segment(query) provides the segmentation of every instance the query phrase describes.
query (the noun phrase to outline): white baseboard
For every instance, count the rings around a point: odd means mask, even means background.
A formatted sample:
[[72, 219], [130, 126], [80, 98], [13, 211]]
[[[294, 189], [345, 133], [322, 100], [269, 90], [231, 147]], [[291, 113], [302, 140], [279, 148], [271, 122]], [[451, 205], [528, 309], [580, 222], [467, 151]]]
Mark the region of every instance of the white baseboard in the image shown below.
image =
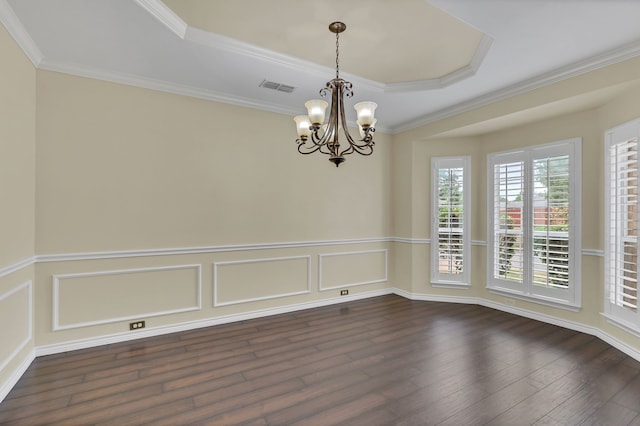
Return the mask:
[[598, 328], [566, 320], [561, 319], [551, 316], [495, 302], [480, 298], [466, 297], [446, 296], [412, 293], [397, 289], [393, 289], [393, 293], [412, 300], [418, 300], [439, 302], [456, 303], [475, 304], [502, 311], [572, 330], [595, 336], [640, 362], [640, 350], [632, 347], [614, 337]]
[[0, 384], [0, 404], [15, 385], [20, 379], [35, 359], [36, 355], [33, 349], [28, 355], [11, 375], [5, 382]]
[[115, 343], [218, 325], [258, 318], [347, 302], [390, 294], [395, 294], [407, 299], [448, 303], [476, 304], [588, 334], [597, 337], [640, 362], [640, 350], [632, 347], [601, 330], [597, 328], [510, 306], [490, 301], [480, 298], [468, 297], [446, 296], [413, 293], [397, 288], [384, 289], [344, 296], [266, 309], [167, 326], [152, 328], [135, 332], [121, 333], [42, 346], [37, 346], [20, 365], [7, 381], [0, 385], [0, 402], [3, 400], [27, 369], [35, 357]]
[[128, 332], [71, 341], [67, 342], [36, 347], [36, 356], [41, 356], [75, 350], [151, 337], [212, 326], [236, 322], [319, 307], [379, 296], [394, 293], [391, 289], [378, 290], [333, 298], [307, 302], [279, 307], [259, 310], [189, 322], [166, 326], [162, 326], [133, 332]]

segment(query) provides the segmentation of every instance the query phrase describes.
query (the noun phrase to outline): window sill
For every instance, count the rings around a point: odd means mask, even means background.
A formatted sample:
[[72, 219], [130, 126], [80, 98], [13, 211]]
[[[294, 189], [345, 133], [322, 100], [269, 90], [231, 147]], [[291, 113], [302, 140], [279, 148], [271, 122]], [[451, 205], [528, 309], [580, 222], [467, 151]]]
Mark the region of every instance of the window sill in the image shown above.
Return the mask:
[[486, 288], [492, 293], [514, 299], [516, 299], [552, 307], [575, 312], [579, 312], [582, 307], [560, 299], [554, 299], [531, 295], [527, 295], [502, 288], [488, 287]]
[[471, 285], [467, 283], [458, 283], [443, 281], [431, 281], [431, 286], [437, 288], [447, 288], [452, 289], [450, 288], [459, 289], [467, 289], [471, 288]]
[[640, 325], [636, 325], [606, 313], [600, 314], [605, 317], [609, 323], [637, 337], [640, 337]]

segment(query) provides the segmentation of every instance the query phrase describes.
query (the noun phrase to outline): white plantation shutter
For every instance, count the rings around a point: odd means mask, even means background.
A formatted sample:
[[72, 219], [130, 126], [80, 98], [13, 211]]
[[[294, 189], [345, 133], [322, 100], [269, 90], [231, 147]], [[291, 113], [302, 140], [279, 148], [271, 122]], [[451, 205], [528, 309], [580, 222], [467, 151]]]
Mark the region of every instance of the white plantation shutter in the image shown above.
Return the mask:
[[608, 132], [606, 140], [606, 211], [606, 225], [605, 235], [607, 247], [605, 257], [607, 296], [605, 303], [606, 314], [640, 331], [640, 315], [638, 307], [638, 249], [638, 193], [639, 189], [638, 172], [638, 136], [640, 125], [637, 121], [626, 124]]
[[469, 285], [470, 268], [469, 201], [470, 196], [469, 189], [470, 157], [433, 157], [432, 162], [432, 205], [431, 250], [431, 271], [432, 285]]
[[533, 162], [534, 177], [533, 204], [533, 283], [537, 286], [549, 288], [555, 287], [565, 289], [569, 288], [569, 210], [570, 206], [569, 169], [569, 155], [536, 159]]
[[580, 138], [513, 151], [491, 154], [488, 159], [488, 177], [490, 222], [488, 252], [489, 267], [488, 288], [563, 305], [579, 306], [580, 300], [580, 238], [579, 231], [580, 183]]
[[524, 276], [522, 225], [523, 213], [523, 199], [525, 180], [525, 170], [523, 161], [508, 162], [494, 165], [494, 173], [493, 190], [495, 194], [493, 198], [494, 212], [493, 242], [494, 250], [493, 275], [494, 279], [508, 281], [519, 284], [523, 284]]
[[462, 225], [465, 219], [465, 213], [463, 207], [463, 201], [464, 197], [462, 191], [457, 189], [463, 181], [463, 167], [455, 168], [442, 168], [438, 170], [438, 188], [441, 194], [438, 198], [438, 249], [440, 261], [438, 264], [438, 269], [440, 273], [452, 274], [456, 275], [462, 273], [464, 269], [463, 254], [463, 230]]

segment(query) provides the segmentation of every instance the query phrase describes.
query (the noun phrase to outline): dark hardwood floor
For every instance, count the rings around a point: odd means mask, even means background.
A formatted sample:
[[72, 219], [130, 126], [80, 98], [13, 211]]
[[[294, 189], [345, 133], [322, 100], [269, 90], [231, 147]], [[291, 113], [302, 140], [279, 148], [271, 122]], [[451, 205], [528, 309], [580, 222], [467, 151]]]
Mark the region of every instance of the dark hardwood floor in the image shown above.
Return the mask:
[[88, 424], [115, 425], [146, 424], [171, 425], [211, 424], [230, 425], [486, 425], [640, 425], [640, 363], [602, 341], [588, 335], [479, 306], [412, 301], [396, 296], [386, 296], [175, 334], [37, 358], [0, 406], [0, 425], [84, 425]]

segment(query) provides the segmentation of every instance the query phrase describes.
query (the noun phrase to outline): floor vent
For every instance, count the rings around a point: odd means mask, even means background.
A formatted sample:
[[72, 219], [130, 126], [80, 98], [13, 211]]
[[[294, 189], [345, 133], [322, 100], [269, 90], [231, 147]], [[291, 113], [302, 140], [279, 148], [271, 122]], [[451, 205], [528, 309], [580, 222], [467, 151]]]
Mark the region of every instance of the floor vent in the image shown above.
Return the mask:
[[287, 93], [291, 93], [294, 91], [295, 87], [288, 85], [278, 83], [266, 80], [264, 80], [260, 83], [259, 87], [262, 87]]

